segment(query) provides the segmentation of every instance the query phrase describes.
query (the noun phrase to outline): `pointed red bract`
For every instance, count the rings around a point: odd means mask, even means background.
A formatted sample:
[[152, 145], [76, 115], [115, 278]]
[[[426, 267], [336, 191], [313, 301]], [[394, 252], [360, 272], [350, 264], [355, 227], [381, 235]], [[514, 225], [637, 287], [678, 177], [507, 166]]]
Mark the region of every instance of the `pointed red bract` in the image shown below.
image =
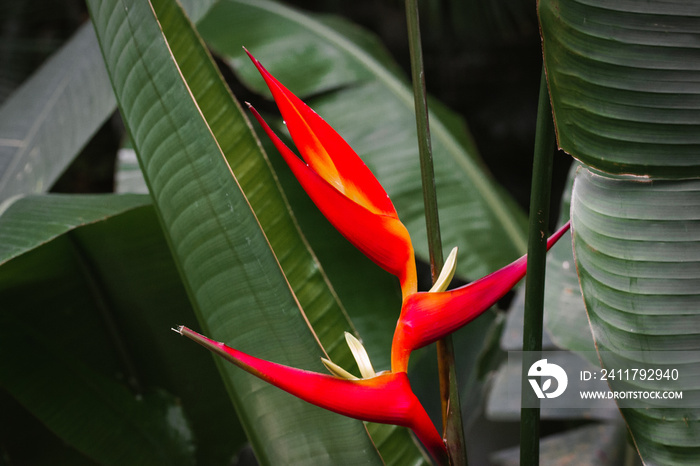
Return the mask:
[[176, 331], [193, 340], [255, 376], [303, 400], [320, 407], [343, 415], [364, 421], [400, 425], [411, 429], [439, 463], [444, 463], [447, 455], [444, 443], [432, 422], [412, 390], [406, 373], [388, 373], [367, 379], [349, 380], [294, 368], [256, 358], [219, 342], [214, 341], [181, 325]]
[[[492, 306], [525, 276], [527, 267], [527, 254], [499, 270], [457, 289], [443, 292], [422, 292], [413, 294], [404, 302], [392, 343], [392, 372], [406, 371], [409, 357], [412, 351], [434, 342], [455, 331], [475, 319]], [[569, 229], [570, 223], [568, 222], [547, 240], [547, 250]]]
[[251, 59], [265, 80], [280, 110], [291, 135], [306, 164], [301, 161], [278, 137], [251, 106], [254, 115], [282, 155], [297, 179], [318, 208], [341, 234], [379, 266], [398, 277], [401, 283], [404, 298], [417, 291], [417, 282], [413, 247], [408, 232], [399, 219], [394, 207], [385, 191], [368, 168], [351, 148], [322, 118], [282, 85], [249, 53]]
[[317, 114], [277, 80], [246, 50], [246, 52], [266, 82], [289, 130], [291, 136], [304, 159], [314, 171], [346, 196], [364, 206], [373, 212], [391, 216], [398, 218], [396, 211], [385, 191], [365, 164], [341, 136]]

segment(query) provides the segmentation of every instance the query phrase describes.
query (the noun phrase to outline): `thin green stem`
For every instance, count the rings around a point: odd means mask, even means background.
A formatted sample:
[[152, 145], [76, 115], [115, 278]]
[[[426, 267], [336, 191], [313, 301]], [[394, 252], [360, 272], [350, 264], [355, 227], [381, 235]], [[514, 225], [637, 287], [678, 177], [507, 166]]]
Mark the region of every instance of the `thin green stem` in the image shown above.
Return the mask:
[[442, 249], [432, 153], [425, 82], [417, 0], [406, 0], [406, 7], [413, 88], [422, 182], [432, 278], [435, 280], [441, 271], [444, 261]]
[[[405, 4], [406, 10], [416, 119], [422, 181], [431, 271], [433, 283], [436, 281], [444, 264], [442, 249], [434, 171], [431, 147], [427, 101], [417, 0], [406, 0]], [[459, 394], [456, 377], [452, 340], [449, 336], [437, 342], [438, 364], [443, 422], [443, 435], [446, 440], [451, 462], [455, 466], [468, 465], [464, 441]]]
[[[545, 283], [546, 242], [548, 235], [548, 226], [552, 171], [552, 161], [555, 148], [555, 138], [553, 122], [545, 74], [543, 69], [541, 79], [535, 144], [530, 205], [527, 271], [523, 344], [523, 352], [541, 352], [542, 346], [544, 289]], [[520, 439], [520, 466], [539, 465], [540, 409], [526, 406], [538, 406], [538, 401], [527, 381], [524, 375], [522, 380]], [[530, 363], [540, 358], [535, 355], [523, 358], [523, 375], [527, 373]]]

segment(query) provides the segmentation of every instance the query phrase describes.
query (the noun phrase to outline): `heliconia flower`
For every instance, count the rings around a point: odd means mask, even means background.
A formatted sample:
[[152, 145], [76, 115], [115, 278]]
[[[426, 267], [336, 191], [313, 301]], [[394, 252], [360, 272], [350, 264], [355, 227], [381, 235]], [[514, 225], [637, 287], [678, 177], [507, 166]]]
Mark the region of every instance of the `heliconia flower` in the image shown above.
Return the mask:
[[378, 265], [399, 278], [404, 299], [417, 290], [416, 270], [413, 247], [407, 230], [400, 220], [388, 195], [369, 169], [348, 144], [323, 119], [278, 81], [246, 50], [248, 54], [267, 84], [287, 126], [294, 143], [301, 154], [303, 161], [290, 150], [272, 130], [253, 107], [248, 104], [252, 112], [274, 144], [306, 192], [322, 213], [345, 238]]
[[[492, 306], [525, 276], [527, 265], [527, 254], [499, 270], [457, 289], [438, 292], [419, 292], [411, 295], [404, 301], [392, 344], [391, 367], [393, 372], [407, 371], [408, 360], [411, 352], [436, 341], [453, 332], [475, 319]], [[568, 222], [547, 240], [547, 250], [569, 229], [570, 223]]]
[[195, 341], [206, 348], [222, 356], [230, 362], [253, 375], [305, 401], [336, 413], [364, 421], [400, 425], [411, 429], [439, 464], [447, 464], [447, 453], [445, 444], [431, 420], [412, 390], [406, 373], [385, 373], [362, 379], [349, 379], [307, 371], [263, 360], [246, 354], [219, 342], [214, 341], [181, 325], [175, 331]]

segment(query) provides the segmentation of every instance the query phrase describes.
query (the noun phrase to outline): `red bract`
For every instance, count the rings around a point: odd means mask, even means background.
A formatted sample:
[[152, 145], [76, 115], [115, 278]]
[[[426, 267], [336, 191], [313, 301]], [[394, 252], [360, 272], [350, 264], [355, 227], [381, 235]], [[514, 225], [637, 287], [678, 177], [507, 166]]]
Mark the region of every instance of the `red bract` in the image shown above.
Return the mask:
[[303, 400], [320, 407], [343, 415], [364, 421], [399, 425], [410, 428], [440, 464], [446, 464], [447, 453], [443, 440], [412, 390], [406, 373], [388, 373], [365, 379], [350, 380], [289, 367], [256, 358], [199, 334], [181, 325], [176, 331], [218, 354], [247, 372]]
[[[397, 372], [406, 371], [409, 357], [412, 351], [432, 343], [462, 327], [483, 313], [500, 299], [525, 276], [527, 265], [527, 254], [499, 270], [457, 289], [443, 292], [423, 292], [412, 294], [404, 302], [392, 343], [392, 371]], [[547, 250], [569, 229], [570, 223], [568, 222], [547, 240]]]
[[413, 247], [407, 230], [400, 220], [388, 195], [365, 164], [346, 142], [323, 119], [280, 83], [249, 53], [248, 54], [267, 84], [284, 119], [290, 134], [304, 161], [300, 160], [275, 134], [256, 111], [251, 107], [252, 112], [279, 151], [301, 185], [322, 213], [341, 234], [379, 266], [398, 277], [400, 281], [404, 298], [416, 291], [416, 271]]

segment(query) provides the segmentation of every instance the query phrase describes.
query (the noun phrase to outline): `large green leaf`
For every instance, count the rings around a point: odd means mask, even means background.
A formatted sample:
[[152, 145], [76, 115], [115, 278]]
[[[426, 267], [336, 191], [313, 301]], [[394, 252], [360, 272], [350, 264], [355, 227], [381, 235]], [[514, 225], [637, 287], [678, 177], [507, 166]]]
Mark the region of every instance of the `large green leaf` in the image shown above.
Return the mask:
[[700, 82], [698, 78], [700, 55], [697, 43], [700, 32], [700, 9], [694, 0], [608, 2], [604, 1], [540, 0], [539, 9], [545, 61], [559, 143], [562, 148], [581, 161], [600, 170], [617, 174], [633, 174], [675, 178], [700, 177]]
[[[211, 359], [202, 354], [189, 354], [166, 331], [173, 318], [192, 321], [193, 315], [147, 196], [70, 196], [52, 195], [23, 197], [8, 207], [0, 218], [0, 299], [3, 303], [0, 345], [0, 385], [67, 444], [102, 464], [192, 464], [196, 441], [198, 462], [223, 465], [241, 444], [241, 434], [236, 434], [233, 419], [227, 418], [216, 424], [211, 421], [212, 413], [232, 411]], [[19, 423], [17, 418], [4, 418], [7, 422]]]
[[[245, 182], [232, 176], [224, 154], [236, 152], [254, 158], [259, 149], [239, 108], [223, 102], [216, 102], [226, 114], [228, 137], [217, 134], [218, 115], [211, 99], [218, 94], [218, 84], [212, 84], [212, 67], [201, 44], [177, 6], [170, 2], [154, 2], [152, 8], [140, 2], [90, 3], [91, 12], [120, 107], [177, 263], [205, 333], [255, 355], [293, 366], [322, 371], [321, 351], [258, 222], [264, 217], [259, 211], [254, 214], [240, 187]], [[263, 463], [290, 464], [318, 461], [344, 463], [377, 461], [378, 457], [361, 423], [329, 413], [300, 401], [229, 365], [219, 362], [224, 379], [259, 458]], [[285, 211], [273, 205], [276, 213]]]
[[[265, 84], [242, 52], [241, 46], [245, 45], [273, 74], [298, 95], [302, 97], [348, 141], [373, 171], [390, 195], [411, 235], [416, 249], [421, 256], [428, 257], [413, 111], [413, 98], [407, 81], [375, 38], [337, 18], [311, 16], [270, 1], [224, 0], [215, 5], [198, 25], [199, 31], [216, 52], [225, 56], [246, 84], [262, 92]], [[496, 269], [523, 252], [525, 248], [525, 229], [522, 214], [495, 184], [479, 162], [472, 142], [461, 121], [455, 115], [435, 106], [431, 115], [431, 130], [443, 239], [446, 250], [456, 245], [462, 249], [458, 269], [463, 276], [478, 277]]]
[[196, 319], [153, 208], [149, 206], [121, 216], [74, 231], [74, 237], [88, 257], [91, 268], [102, 286], [116, 317], [120, 332], [137, 364], [137, 373], [145, 386], [162, 387], [177, 396], [194, 431], [197, 464], [225, 464], [245, 444], [246, 439], [210, 354], [192, 351], [168, 330], [174, 320], [196, 326]]
[[[625, 356], [630, 351], [643, 352], [643, 360], [629, 363], [629, 367], [649, 366], [676, 369], [682, 374], [678, 381], [666, 384], [665, 389], [683, 391], [683, 398], [670, 407], [659, 407], [650, 400], [645, 408], [626, 408], [622, 411], [642, 458], [650, 464], [697, 464], [700, 460], [700, 410], [696, 402], [700, 389], [697, 382], [700, 371], [697, 354], [700, 349], [700, 244], [698, 233], [700, 226], [700, 181], [648, 181], [636, 179], [614, 179], [581, 168], [575, 181], [572, 202], [572, 225], [574, 233], [574, 251], [586, 307], [596, 343], [605, 367], [619, 367], [619, 361], [611, 360], [614, 354]], [[637, 381], [635, 389], [660, 389]]]
[[[355, 366], [342, 337], [343, 328], [338, 327], [338, 316], [345, 318], [343, 308], [348, 312], [372, 359], [373, 363], [378, 370], [388, 369], [391, 340], [400, 307], [400, 291], [396, 279], [376, 266], [346, 241], [324, 218], [299, 186], [279, 156], [271, 158], [277, 173], [277, 177], [266, 175], [268, 168], [264, 159], [254, 154], [237, 152], [222, 146], [233, 171], [240, 181], [254, 210], [262, 213], [259, 217], [274, 250], [278, 251], [282, 267], [324, 346], [334, 360], [349, 368]], [[403, 428], [373, 425], [370, 429], [374, 441], [387, 462], [394, 464], [423, 462], [423, 456]], [[211, 126], [219, 139], [227, 140], [229, 124], [224, 117], [226, 113], [218, 110], [229, 100], [227, 90], [220, 87], [217, 92], [208, 91], [214, 104], [210, 106], [218, 112], [220, 122]], [[286, 196], [294, 210], [294, 216], [303, 229], [306, 240], [295, 242], [289, 239], [298, 236], [293, 222], [286, 212], [270, 209], [271, 205], [285, 203], [274, 188], [277, 178], [284, 187]], [[305, 248], [289, 248], [307, 241], [313, 248], [314, 256], [318, 257], [334, 289], [328, 289], [320, 266]], [[134, 172], [126, 168], [117, 174], [125, 179]], [[263, 144], [275, 150], [264, 136]], [[336, 292], [342, 304], [334, 301]], [[135, 188], [138, 184], [130, 181], [129, 185]], [[304, 260], [310, 266], [299, 266]], [[195, 71], [202, 72], [205, 68], [200, 67]], [[129, 151], [123, 151], [125, 160]], [[132, 164], [126, 160], [123, 166]], [[351, 330], [350, 324], [346, 324], [347, 330]], [[146, 190], [145, 185], [137, 190]]]

